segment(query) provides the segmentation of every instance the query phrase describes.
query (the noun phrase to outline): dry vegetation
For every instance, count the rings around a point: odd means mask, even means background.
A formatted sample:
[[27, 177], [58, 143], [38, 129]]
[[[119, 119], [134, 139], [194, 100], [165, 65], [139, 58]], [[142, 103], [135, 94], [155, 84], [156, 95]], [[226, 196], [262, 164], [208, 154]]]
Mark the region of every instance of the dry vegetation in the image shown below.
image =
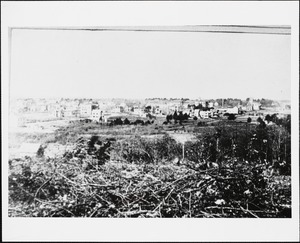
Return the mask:
[[[185, 159], [181, 158], [183, 146], [168, 135], [150, 139], [139, 136], [121, 137], [132, 132], [128, 127], [111, 128], [116, 132], [115, 136], [109, 135], [109, 128], [102, 129], [102, 134], [94, 130], [99, 128], [95, 124], [71, 125], [67, 128], [61, 129], [55, 134], [52, 142], [73, 143], [75, 148], [54, 159], [44, 158], [40, 153], [40, 157], [10, 160], [9, 189], [9, 215], [17, 217], [175, 217], [291, 217], [290, 150], [290, 133], [286, 126], [275, 125], [266, 127], [262, 125], [237, 124], [236, 126], [223, 124], [213, 127], [206, 127], [196, 134], [196, 140], [185, 143]], [[93, 132], [79, 137], [87, 128]]]

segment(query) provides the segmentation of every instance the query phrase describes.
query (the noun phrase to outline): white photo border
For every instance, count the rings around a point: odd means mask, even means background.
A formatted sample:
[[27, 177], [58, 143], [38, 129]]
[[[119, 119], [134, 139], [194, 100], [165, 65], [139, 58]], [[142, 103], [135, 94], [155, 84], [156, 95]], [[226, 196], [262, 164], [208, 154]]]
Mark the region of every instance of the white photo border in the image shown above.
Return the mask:
[[[1, 71], [2, 100], [1, 104], [2, 118], [2, 227], [3, 241], [299, 241], [299, 236], [299, 77], [299, 2], [284, 1], [272, 2], [255, 1], [251, 2], [226, 1], [222, 2], [129, 2], [63, 2], [1, 2]], [[9, 38], [10, 28], [19, 27], [68, 27], [72, 28], [90, 26], [182, 26], [185, 25], [286, 25], [291, 26], [292, 32], [291, 38], [292, 44], [291, 88], [292, 114], [292, 219], [154, 219], [106, 219], [66, 218], [8, 218], [8, 182], [7, 178], [8, 168], [8, 116], [9, 86]]]

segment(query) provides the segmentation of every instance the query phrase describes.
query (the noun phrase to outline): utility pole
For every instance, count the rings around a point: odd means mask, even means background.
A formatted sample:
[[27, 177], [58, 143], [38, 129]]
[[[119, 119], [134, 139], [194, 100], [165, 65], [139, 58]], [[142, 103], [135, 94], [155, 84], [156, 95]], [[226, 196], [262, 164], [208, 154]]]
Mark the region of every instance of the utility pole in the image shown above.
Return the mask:
[[185, 144], [183, 141], [182, 146], [182, 161], [184, 161], [185, 151]]

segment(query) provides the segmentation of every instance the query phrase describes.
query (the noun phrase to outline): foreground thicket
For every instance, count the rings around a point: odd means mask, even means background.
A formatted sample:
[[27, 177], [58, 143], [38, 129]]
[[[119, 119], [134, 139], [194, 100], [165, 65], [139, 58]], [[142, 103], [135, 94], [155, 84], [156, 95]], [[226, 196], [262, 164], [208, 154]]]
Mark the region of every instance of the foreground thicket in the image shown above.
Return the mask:
[[78, 139], [73, 150], [66, 153], [62, 157], [54, 159], [38, 158], [27, 158], [23, 160], [10, 160], [9, 190], [10, 216], [63, 217], [246, 217], [291, 217], [290, 152], [290, 134], [288, 130], [279, 126], [265, 126], [261, 124], [257, 126], [219, 126], [203, 131], [196, 139], [185, 144], [185, 159], [182, 158], [182, 145], [166, 134], [163, 138], [149, 139], [138, 137], [117, 141], [113, 139], [107, 140], [94, 136], [90, 139]]

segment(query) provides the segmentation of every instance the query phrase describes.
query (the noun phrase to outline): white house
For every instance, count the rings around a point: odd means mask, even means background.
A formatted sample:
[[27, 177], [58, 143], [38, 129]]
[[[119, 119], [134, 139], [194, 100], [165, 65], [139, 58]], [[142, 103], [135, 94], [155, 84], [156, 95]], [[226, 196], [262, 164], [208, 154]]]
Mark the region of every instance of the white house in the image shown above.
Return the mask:
[[99, 121], [102, 116], [102, 112], [103, 113], [100, 109], [94, 109], [93, 111], [92, 109], [91, 118], [91, 119], [95, 121]]
[[210, 108], [214, 107], [214, 103], [213, 102], [209, 102], [208, 105], [209, 109]]
[[54, 117], [59, 118], [63, 117], [64, 116], [63, 111], [63, 106], [62, 108], [59, 104], [55, 104], [54, 107], [53, 111]]
[[252, 106], [253, 104], [253, 110], [256, 110], [254, 111], [259, 110], [260, 110], [261, 104], [257, 102], [253, 102]]
[[199, 113], [200, 117], [205, 119], [209, 118], [210, 112], [211, 111], [202, 111], [202, 109]]
[[246, 110], [249, 111], [255, 111], [260, 110], [261, 104], [257, 102], [249, 101], [246, 105]]
[[238, 110], [239, 110], [237, 106], [236, 106], [232, 108], [228, 108], [227, 111], [227, 113], [232, 114], [238, 114]]
[[80, 104], [80, 116], [83, 117], [87, 117], [91, 116], [92, 112], [92, 105], [90, 104]]
[[124, 108], [121, 106], [117, 106], [111, 109], [112, 114], [113, 113], [121, 113], [122, 112]]
[[144, 113], [142, 109], [140, 107], [136, 106], [134, 106], [133, 110], [133, 114], [140, 116], [142, 116], [143, 112]]

